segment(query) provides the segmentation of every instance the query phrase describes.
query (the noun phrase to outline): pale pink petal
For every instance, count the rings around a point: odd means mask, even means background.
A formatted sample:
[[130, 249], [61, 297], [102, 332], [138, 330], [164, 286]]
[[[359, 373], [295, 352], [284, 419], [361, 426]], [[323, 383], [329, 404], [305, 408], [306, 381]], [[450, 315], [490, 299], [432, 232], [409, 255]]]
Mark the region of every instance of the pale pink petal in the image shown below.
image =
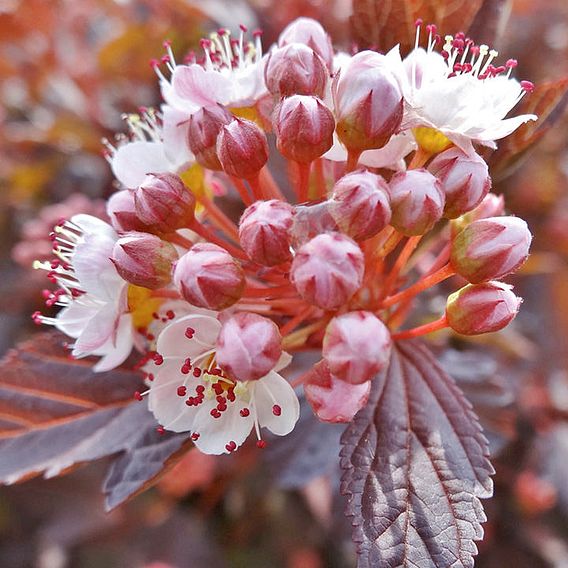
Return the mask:
[[128, 314], [124, 314], [120, 319], [115, 338], [109, 339], [107, 343], [92, 354], [102, 356], [101, 360], [92, 368], [96, 372], [105, 372], [117, 367], [125, 361], [131, 353], [133, 345], [132, 317]]
[[[200, 107], [204, 107], [217, 104], [217, 102], [223, 102], [230, 96], [231, 90], [231, 81], [220, 73], [215, 71], [208, 71], [199, 65], [194, 64], [189, 66], [181, 65], [176, 67], [172, 75], [171, 82], [175, 99], [172, 106], [181, 110], [185, 110], [190, 114], [197, 111]], [[171, 103], [166, 98], [166, 102]]]
[[173, 172], [176, 172], [194, 161], [194, 157], [189, 148], [187, 141], [187, 137], [189, 121], [189, 114], [178, 110], [168, 105], [162, 105], [163, 129], [163, 138], [164, 150], [166, 157], [170, 163]]
[[[257, 417], [260, 426], [268, 428], [273, 433], [277, 435], [286, 435], [292, 431], [299, 417], [299, 402], [296, 394], [288, 381], [276, 372], [272, 371], [256, 382], [250, 387], [254, 389], [253, 394]], [[280, 415], [274, 414], [274, 405], [280, 407]]]
[[105, 343], [113, 338], [117, 327], [120, 314], [118, 313], [117, 305], [109, 302], [103, 305], [98, 312], [96, 312], [86, 324], [80, 335], [74, 345], [73, 354], [76, 358], [91, 354], [96, 350], [102, 347]]
[[507, 136], [523, 124], [529, 121], [537, 120], [537, 115], [525, 114], [502, 120], [497, 123], [492, 127], [485, 130], [477, 135], [476, 139], [482, 142], [494, 140], [498, 140]]
[[[204, 384], [200, 379], [196, 379], [191, 374], [187, 375], [180, 372], [181, 366], [178, 361], [170, 360], [155, 368], [154, 379], [150, 384], [148, 398], [149, 409], [153, 414], [159, 424], [168, 430], [178, 432], [192, 431], [195, 418], [199, 407], [189, 406], [185, 403], [189, 396], [195, 396], [195, 386]], [[186, 386], [188, 396], [179, 396], [178, 391], [179, 386]]]
[[227, 408], [219, 418], [213, 418], [209, 412], [216, 406], [216, 400], [207, 401], [200, 406], [193, 427], [193, 431], [200, 436], [195, 442], [196, 447], [205, 453], [216, 455], [230, 452], [226, 445], [233, 441], [236, 448], [243, 444], [250, 433], [254, 423], [252, 411], [246, 416], [241, 416], [241, 410], [249, 407], [247, 402], [237, 398], [234, 403], [229, 402]]
[[165, 153], [163, 143], [156, 141], [152, 142], [148, 141], [134, 141], [122, 145], [117, 148], [111, 159], [111, 167], [114, 175], [126, 188], [135, 189], [140, 185], [148, 173], [160, 173], [169, 172], [171, 167]]
[[64, 308], [57, 314], [55, 327], [67, 335], [73, 338], [77, 338], [81, 334], [85, 327], [92, 317], [96, 315], [103, 305], [99, 302], [90, 301], [86, 303], [83, 298], [79, 301], [74, 301]]
[[[173, 322], [164, 329], [158, 338], [157, 345], [157, 350], [164, 358], [169, 357], [180, 358], [184, 359], [188, 357], [193, 360], [209, 350], [214, 349], [217, 338], [222, 324], [215, 318], [208, 315], [199, 314], [186, 316]], [[195, 333], [190, 340], [186, 335], [186, 329], [191, 328]]]

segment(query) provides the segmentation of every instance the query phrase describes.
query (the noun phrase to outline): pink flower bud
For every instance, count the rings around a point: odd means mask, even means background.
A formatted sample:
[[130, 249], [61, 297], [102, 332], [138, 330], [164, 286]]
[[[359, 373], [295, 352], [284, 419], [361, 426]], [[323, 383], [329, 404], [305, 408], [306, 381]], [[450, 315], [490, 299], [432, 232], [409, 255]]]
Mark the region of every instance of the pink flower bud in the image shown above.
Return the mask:
[[527, 259], [532, 236], [525, 221], [517, 217], [504, 216], [477, 220], [472, 223], [464, 229], [453, 239], [450, 262], [455, 271], [471, 283], [477, 283], [492, 279], [500, 278], [517, 270]]
[[453, 219], [475, 208], [491, 188], [491, 180], [486, 162], [476, 153], [467, 154], [455, 146], [437, 155], [427, 169], [437, 177], [445, 194], [445, 201], [444, 216]]
[[146, 176], [142, 184], [135, 190], [134, 199], [136, 213], [140, 220], [148, 226], [151, 231], [160, 234], [167, 234], [188, 226], [194, 218], [195, 206], [195, 199], [193, 195], [183, 182], [180, 177], [174, 174], [164, 173], [160, 174], [150, 174]]
[[325, 63], [316, 52], [309, 47], [300, 43], [291, 43], [282, 47], [275, 49], [270, 53], [265, 69], [265, 81], [267, 89], [274, 95], [285, 97], [297, 94], [302, 95], [313, 95], [323, 98], [329, 73]]
[[332, 375], [326, 362], [321, 360], [311, 371], [304, 385], [306, 399], [315, 413], [321, 421], [335, 423], [343, 423], [350, 422], [356, 414], [367, 402], [370, 392], [371, 380], [360, 384], [350, 384]]
[[361, 286], [364, 272], [364, 256], [357, 244], [349, 238], [339, 233], [325, 233], [315, 237], [300, 248], [293, 261], [291, 268], [291, 280], [301, 296], [308, 302], [326, 310], [334, 310], [345, 304]]
[[240, 178], [248, 179], [256, 176], [268, 160], [268, 146], [265, 134], [255, 123], [245, 119], [237, 118], [230, 123], [222, 127], [217, 140], [217, 155], [224, 170], [228, 175]]
[[339, 228], [331, 213], [331, 202], [328, 200], [317, 203], [311, 203], [304, 205], [298, 205], [294, 207], [293, 225], [290, 231], [293, 247], [298, 248], [313, 238], [321, 233], [334, 232], [339, 231]]
[[452, 294], [448, 297], [446, 309], [446, 316], [449, 326], [458, 333], [465, 335], [474, 335], [498, 331], [508, 325], [518, 312], [521, 301], [512, 291], [512, 287], [501, 282], [491, 281], [482, 284], [468, 285]]
[[232, 377], [241, 381], [256, 380], [262, 378], [275, 367], [282, 353], [281, 337], [277, 325], [271, 320], [256, 314], [241, 312], [232, 316], [224, 322], [217, 340], [216, 357], [218, 365]]
[[456, 219], [452, 220], [452, 230], [453, 234], [456, 234], [463, 229], [468, 226], [474, 221], [481, 219], [492, 217], [496, 217], [504, 215], [505, 207], [504, 199], [503, 195], [497, 195], [493, 193], [488, 193], [482, 200], [478, 206], [464, 215]]
[[386, 57], [372, 51], [364, 51], [353, 56], [336, 77], [332, 86], [332, 93], [334, 98], [338, 137], [349, 151], [360, 152], [365, 150], [382, 148], [399, 128], [402, 120], [403, 112], [403, 99], [401, 89]]
[[331, 373], [339, 379], [352, 384], [360, 384], [372, 379], [387, 366], [390, 356], [392, 342], [389, 330], [380, 319], [370, 312], [364, 311], [356, 311], [343, 314], [332, 319], [327, 327], [323, 342], [322, 354], [330, 369]]
[[309, 163], [321, 156], [330, 149], [333, 144], [333, 133], [336, 126], [332, 112], [316, 97], [300, 95], [295, 95], [283, 99], [277, 107], [274, 114], [273, 125], [277, 140], [278, 150], [287, 158], [302, 163]]
[[188, 128], [188, 144], [198, 163], [204, 167], [215, 171], [223, 169], [217, 155], [217, 139], [222, 127], [230, 123], [233, 119], [233, 115], [220, 105], [212, 107], [202, 108], [190, 116]]
[[399, 231], [408, 236], [426, 234], [442, 216], [445, 200], [439, 181], [430, 173], [424, 169], [417, 169], [398, 173], [393, 176], [389, 184], [392, 213], [391, 224]]
[[242, 295], [245, 285], [245, 277], [242, 269], [229, 253], [219, 246], [209, 243], [198, 243], [179, 259], [175, 267], [173, 279], [175, 285], [186, 301], [195, 306], [216, 310], [221, 310], [230, 306], [239, 300]]
[[178, 256], [174, 246], [152, 234], [132, 231], [125, 234], [118, 239], [113, 250], [111, 259], [118, 273], [129, 283], [151, 289], [157, 289], [167, 285], [171, 281], [172, 266]]
[[113, 193], [107, 202], [107, 213], [114, 229], [121, 232], [126, 231], [145, 231], [148, 227], [137, 217], [135, 206], [135, 191], [126, 189]]
[[289, 24], [281, 33], [278, 40], [278, 46], [281, 47], [293, 43], [298, 43], [305, 44], [318, 54], [324, 61], [329, 69], [332, 69], [334, 54], [331, 39], [319, 22], [313, 19], [304, 17], [300, 17]]
[[282, 263], [291, 260], [290, 242], [289, 231], [293, 222], [293, 207], [286, 202], [278, 200], [270, 200], [268, 201], [258, 201], [247, 208], [240, 219], [239, 228], [239, 237], [242, 248], [253, 261], [264, 266], [274, 266]]
[[385, 180], [380, 176], [367, 171], [359, 171], [346, 174], [335, 185], [329, 203], [331, 212], [342, 232], [357, 241], [368, 239], [376, 234], [389, 224], [391, 219], [391, 211], [389, 193], [389, 188]]

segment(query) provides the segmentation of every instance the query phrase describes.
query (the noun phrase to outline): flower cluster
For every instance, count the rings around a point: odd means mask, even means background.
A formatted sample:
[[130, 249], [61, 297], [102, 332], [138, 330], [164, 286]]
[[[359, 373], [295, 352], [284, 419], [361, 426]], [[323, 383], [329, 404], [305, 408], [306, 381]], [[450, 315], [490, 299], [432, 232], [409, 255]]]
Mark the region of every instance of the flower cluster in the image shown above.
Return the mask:
[[[495, 67], [496, 53], [460, 34], [441, 40], [433, 26], [427, 26], [428, 49], [419, 46], [422, 23], [417, 21], [417, 47], [403, 60], [396, 46], [386, 56], [369, 50], [350, 55], [334, 52], [328, 35], [316, 21], [300, 18], [283, 31], [277, 44], [263, 55], [259, 31], [247, 42], [244, 26], [236, 39], [224, 28], [202, 41], [203, 56], [191, 54], [179, 65], [168, 43], [164, 57], [154, 62], [164, 101], [160, 110], [127, 117], [130, 134], [108, 144], [108, 159], [121, 188], [108, 201], [109, 224], [84, 214], [59, 223], [52, 232], [54, 261], [37, 263], [60, 288], [47, 293], [47, 305], [63, 306], [54, 318], [35, 313], [36, 322], [52, 324], [74, 339], [73, 357], [99, 356], [98, 372], [119, 366], [134, 349], [142, 353], [147, 389], [135, 396], [145, 398], [161, 429], [189, 433], [201, 451], [216, 454], [234, 452], [254, 430], [259, 448], [264, 446], [261, 428], [282, 436], [292, 431], [300, 413], [295, 387], [303, 386], [306, 398], [321, 421], [349, 421], [366, 402], [373, 378], [388, 366], [393, 342], [448, 328], [464, 335], [499, 331], [515, 317], [520, 301], [509, 286], [497, 280], [515, 271], [527, 258], [531, 235], [524, 220], [504, 215], [504, 201], [492, 193], [488, 166], [474, 147], [494, 144], [534, 115], [506, 116], [532, 85], [512, 78], [514, 60]], [[452, 276], [460, 288], [448, 296], [445, 313], [434, 322], [399, 330], [412, 314], [415, 296]], [[320, 350], [321, 360], [291, 384], [281, 373], [299, 350]], [[287, 163], [288, 182], [276, 182], [270, 170], [276, 154]]]

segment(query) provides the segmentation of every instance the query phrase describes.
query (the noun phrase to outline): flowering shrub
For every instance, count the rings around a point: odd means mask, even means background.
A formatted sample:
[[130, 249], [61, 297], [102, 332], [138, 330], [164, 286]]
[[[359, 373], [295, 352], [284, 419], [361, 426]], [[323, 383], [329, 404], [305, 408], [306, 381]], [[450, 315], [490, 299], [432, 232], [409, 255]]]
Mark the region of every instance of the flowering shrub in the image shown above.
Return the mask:
[[[334, 52], [325, 30], [314, 20], [300, 19], [289, 25], [265, 55], [258, 31], [249, 42], [245, 27], [235, 39], [223, 28], [202, 41], [203, 54], [191, 54], [181, 65], [167, 42], [165, 55], [154, 63], [164, 101], [162, 108], [127, 117], [131, 135], [108, 145], [108, 160], [121, 189], [107, 201], [110, 224], [90, 215], [75, 215], [53, 227], [53, 260], [36, 263], [58, 287], [47, 297], [47, 305], [62, 307], [55, 316], [34, 313], [35, 322], [49, 324], [73, 339], [72, 357], [98, 356], [94, 372], [111, 371], [135, 355], [144, 378], [142, 387], [128, 371], [120, 384], [140, 402], [127, 411], [163, 436], [159, 456], [131, 492], [110, 500], [114, 505], [149, 482], [173, 454], [191, 444], [207, 454], [231, 454], [253, 436], [259, 450], [271, 443], [265, 430], [278, 437], [291, 433], [300, 417], [299, 392], [322, 422], [348, 423], [342, 439], [343, 494], [347, 495], [361, 566], [396, 565], [471, 566], [485, 518], [479, 499], [492, 494], [487, 444], [468, 402], [417, 337], [447, 329], [469, 336], [501, 330], [515, 317], [521, 301], [501, 279], [518, 269], [528, 257], [531, 235], [525, 221], [504, 214], [504, 202], [492, 193], [488, 166], [475, 149], [491, 146], [536, 115], [507, 116], [533, 85], [513, 78], [514, 59], [498, 66], [497, 53], [461, 34], [440, 38], [434, 25], [426, 26], [427, 48], [419, 47], [424, 25], [417, 21], [416, 48], [403, 59], [395, 46], [384, 55], [366, 50], [352, 55]], [[416, 297], [449, 278], [446, 307], [437, 319], [424, 323]], [[86, 458], [86, 443], [59, 455], [45, 455], [26, 467], [55, 474]], [[302, 350], [317, 352], [317, 362], [290, 380], [285, 369]], [[273, 178], [271, 166], [278, 159], [287, 161], [288, 180]], [[125, 440], [97, 453], [97, 457], [134, 447]], [[129, 420], [114, 415], [106, 434], [121, 430]], [[6, 477], [17, 480], [27, 471], [23, 466]]]

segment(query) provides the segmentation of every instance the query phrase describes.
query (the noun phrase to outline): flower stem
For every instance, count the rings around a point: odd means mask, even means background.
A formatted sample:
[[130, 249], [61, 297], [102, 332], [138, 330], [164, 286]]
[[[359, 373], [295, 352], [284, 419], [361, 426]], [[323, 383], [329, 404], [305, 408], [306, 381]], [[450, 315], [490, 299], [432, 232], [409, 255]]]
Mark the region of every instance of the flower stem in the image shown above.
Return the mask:
[[431, 333], [448, 327], [448, 323], [445, 314], [442, 317], [434, 321], [412, 329], [403, 331], [398, 333], [392, 334], [392, 340], [410, 339]]
[[283, 348], [288, 349], [301, 346], [312, 334], [328, 324], [328, 318], [326, 318], [309, 325], [289, 334], [283, 338], [282, 344]]
[[392, 268], [385, 281], [383, 288], [382, 297], [384, 298], [388, 296], [394, 285], [402, 269], [418, 245], [423, 235], [409, 237]]
[[190, 224], [189, 228], [203, 238], [225, 249], [233, 256], [242, 260], [248, 261], [249, 259], [241, 249], [222, 239], [207, 227], [203, 225], [196, 220]]
[[292, 286], [288, 283], [280, 286], [270, 287], [255, 287], [249, 285], [248, 283], [243, 295], [245, 297], [268, 297], [288, 292], [293, 291]]
[[231, 176], [232, 183], [238, 192], [244, 204], [247, 206], [251, 205], [253, 202], [246, 187], [243, 180], [239, 178]]
[[417, 169], [423, 167], [433, 154], [430, 152], [426, 151], [420, 147], [418, 147], [413, 156], [409, 165], [408, 164], [408, 169]]
[[448, 264], [447, 264], [430, 275], [424, 277], [408, 288], [396, 294], [386, 297], [381, 304], [381, 308], [386, 308], [411, 298], [425, 290], [454, 275], [455, 273], [454, 269]]
[[280, 332], [283, 337], [288, 334], [305, 320], [309, 317], [312, 312], [313, 308], [312, 306], [308, 306], [304, 309], [299, 312], [281, 327]]
[[262, 187], [264, 191], [264, 195], [268, 196], [273, 199], [278, 199], [283, 201], [287, 201], [285, 197], [282, 193], [278, 185], [274, 179], [270, 171], [266, 165], [261, 170], [259, 174], [259, 180]]
[[233, 240], [238, 243], [239, 239], [238, 231], [236, 226], [214, 202], [205, 196], [200, 196], [195, 199], [204, 207], [211, 220]]
[[358, 161], [361, 154], [361, 152], [352, 151], [348, 151], [348, 155], [346, 169], [346, 173], [353, 171], [357, 168]]
[[310, 178], [311, 162], [309, 163], [297, 163], [297, 178], [296, 191], [298, 203], [303, 203], [309, 200], [309, 184]]
[[318, 158], [315, 162], [314, 171], [315, 175], [316, 189], [317, 193], [316, 198], [322, 198], [326, 197], [327, 191], [326, 183], [325, 178], [323, 166], [323, 158]]

